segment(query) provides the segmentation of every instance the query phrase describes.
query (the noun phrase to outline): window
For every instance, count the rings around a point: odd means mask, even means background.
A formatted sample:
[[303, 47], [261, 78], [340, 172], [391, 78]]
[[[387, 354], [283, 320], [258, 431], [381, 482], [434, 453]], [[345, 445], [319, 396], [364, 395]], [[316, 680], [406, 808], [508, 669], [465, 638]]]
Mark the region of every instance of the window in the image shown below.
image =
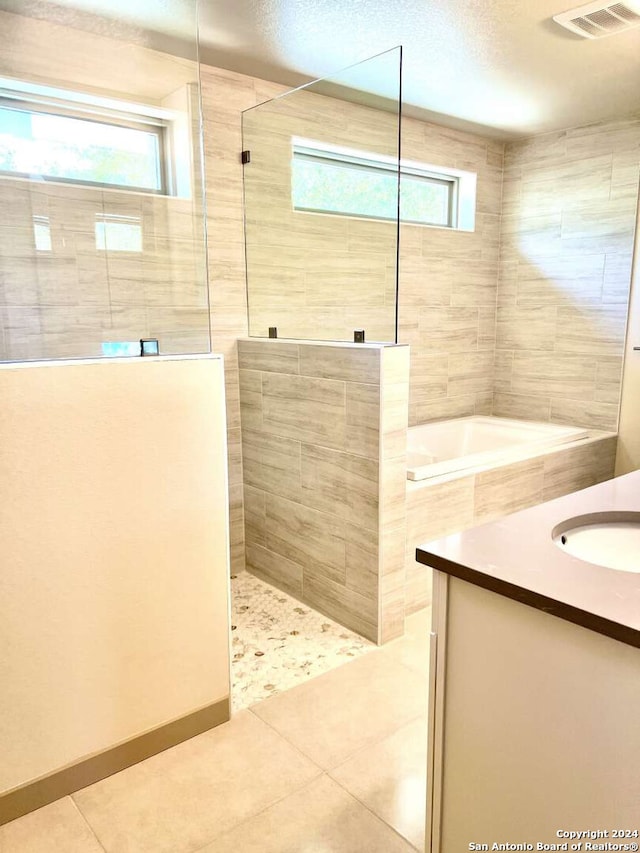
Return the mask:
[[450, 177], [440, 177], [425, 171], [413, 170], [401, 167], [400, 202], [400, 217], [402, 221], [407, 222], [453, 227], [455, 221], [458, 186], [457, 178]]
[[36, 177], [40, 179], [129, 189], [157, 193], [166, 193], [163, 147], [163, 125], [138, 123], [124, 119], [78, 116], [63, 108], [38, 104], [6, 98], [0, 101], [0, 173], [21, 177]]
[[52, 251], [52, 243], [49, 217], [41, 215], [33, 215], [33, 223], [35, 247], [37, 251]]
[[101, 250], [132, 252], [142, 252], [143, 248], [142, 221], [140, 216], [134, 216], [103, 214], [96, 214], [95, 227], [96, 249]]
[[[397, 212], [398, 164], [393, 158], [373, 155], [369, 152], [357, 152], [310, 141], [294, 139], [292, 163], [292, 201], [294, 210], [312, 213], [320, 213], [388, 220], [395, 220]], [[400, 169], [400, 218], [402, 222], [468, 230], [474, 230], [476, 174], [453, 169], [444, 170], [424, 164], [402, 161]]]

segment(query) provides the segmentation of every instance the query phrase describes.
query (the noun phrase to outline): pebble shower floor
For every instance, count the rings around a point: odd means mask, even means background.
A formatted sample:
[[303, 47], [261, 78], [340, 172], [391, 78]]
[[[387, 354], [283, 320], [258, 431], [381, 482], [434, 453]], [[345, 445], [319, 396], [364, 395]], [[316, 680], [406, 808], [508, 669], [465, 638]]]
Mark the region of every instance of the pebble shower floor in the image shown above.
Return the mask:
[[232, 694], [233, 710], [238, 711], [332, 669], [377, 647], [372, 643], [247, 572], [231, 576], [232, 614]]

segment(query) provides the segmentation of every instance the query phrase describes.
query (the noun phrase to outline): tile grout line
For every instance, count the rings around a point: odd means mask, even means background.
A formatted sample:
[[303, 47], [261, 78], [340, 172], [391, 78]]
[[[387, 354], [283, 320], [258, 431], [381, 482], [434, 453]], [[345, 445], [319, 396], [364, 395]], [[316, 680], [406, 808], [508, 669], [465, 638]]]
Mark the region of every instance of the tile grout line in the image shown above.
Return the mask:
[[84, 823], [88, 828], [92, 835], [95, 839], [101, 849], [107, 853], [107, 848], [103, 845], [98, 836], [96, 831], [80, 808], [77, 802], [75, 800], [73, 793], [69, 795], [69, 798]]
[[[293, 744], [285, 738], [275, 729], [255, 714], [252, 714], [258, 721], [268, 726], [280, 738], [295, 749], [301, 756], [315, 766], [319, 772], [310, 779], [267, 804], [256, 812], [241, 819], [236, 823], [223, 831], [212, 836], [202, 845], [180, 851], [180, 853], [199, 853], [217, 839], [230, 832], [234, 831], [239, 827], [253, 819], [290, 796], [303, 790], [324, 775], [328, 775], [317, 763], [304, 754]], [[107, 853], [107, 849], [100, 841], [95, 831], [71, 795], [70, 796], [77, 810], [102, 849]], [[251, 712], [249, 708], [243, 711]]]
[[[411, 725], [424, 718], [426, 728], [427, 724], [426, 716], [429, 710], [426, 707], [424, 713], [416, 716], [405, 722], [382, 737], [381, 739], [362, 746], [347, 756], [337, 764], [325, 771], [333, 779], [332, 773], [351, 760], [356, 758], [363, 752], [381, 744], [385, 740], [396, 734], [402, 729]], [[333, 780], [342, 786], [338, 779]]]
[[253, 715], [258, 720], [272, 730], [277, 735], [293, 748], [296, 752], [306, 760], [310, 761], [320, 771], [320, 775], [326, 772], [315, 760], [305, 753], [296, 745], [270, 723], [258, 715], [253, 709], [257, 705], [264, 701], [268, 701], [268, 699], [261, 700], [248, 708], [244, 709]]
[[[336, 765], [331, 769], [335, 769], [343, 763], [357, 755], [361, 750], [370, 748], [377, 745], [404, 726], [416, 721], [422, 717], [422, 713], [415, 716], [377, 738], [358, 748], [354, 751], [344, 756], [340, 763]], [[245, 709], [249, 711], [262, 722], [271, 728], [277, 734], [293, 747], [296, 751], [309, 760], [318, 767], [319, 767], [323, 774], [330, 774], [330, 769], [324, 769], [312, 758], [305, 753], [285, 735], [277, 729], [270, 723], [265, 720], [252, 710], [254, 706], [261, 704], [258, 701], [255, 705]], [[418, 675], [415, 671], [401, 662], [397, 662], [396, 664], [399, 668], [403, 669], [409, 674], [413, 676]], [[354, 663], [363, 658], [359, 658], [355, 661], [349, 661], [348, 664], [343, 664], [341, 668]], [[337, 670], [334, 669], [322, 675], [326, 675]], [[428, 712], [426, 705], [424, 713]], [[269, 701], [267, 699], [259, 701]], [[375, 653], [375, 649], [374, 651], [369, 654]], [[278, 694], [281, 696], [285, 694]], [[322, 676], [317, 676], [318, 678]], [[313, 679], [308, 680], [312, 681]], [[288, 692], [292, 691], [284, 691]]]
[[382, 823], [389, 828], [392, 832], [412, 849], [422, 853], [417, 847], [413, 844], [393, 826], [386, 821], [356, 795], [345, 787], [327, 771], [326, 775], [334, 782], [350, 797], [367, 811], [378, 821]]
[[282, 802], [291, 796], [302, 791], [310, 786], [323, 777], [327, 777], [331, 781], [338, 785], [345, 793], [345, 794], [365, 808], [375, 819], [390, 828], [393, 832], [413, 849], [420, 853], [417, 848], [389, 824], [373, 811], [364, 803], [352, 793], [348, 790], [326, 770], [322, 770], [321, 773], [309, 780], [299, 787], [278, 798], [252, 815], [245, 817], [236, 824], [219, 835], [215, 836], [203, 846], [197, 848], [189, 853], [198, 853], [208, 847], [210, 843], [225, 834], [236, 831], [236, 830], [264, 813], [274, 806]]
[[227, 829], [222, 833], [217, 834], [210, 839], [206, 844], [191, 851], [185, 851], [185, 853], [200, 853], [204, 850], [214, 841], [229, 833], [234, 832], [246, 824], [263, 814], [271, 808], [287, 799], [289, 797], [302, 791], [327, 774], [324, 771], [309, 780], [299, 787], [280, 797], [260, 809], [254, 814], [243, 818], [235, 825]]

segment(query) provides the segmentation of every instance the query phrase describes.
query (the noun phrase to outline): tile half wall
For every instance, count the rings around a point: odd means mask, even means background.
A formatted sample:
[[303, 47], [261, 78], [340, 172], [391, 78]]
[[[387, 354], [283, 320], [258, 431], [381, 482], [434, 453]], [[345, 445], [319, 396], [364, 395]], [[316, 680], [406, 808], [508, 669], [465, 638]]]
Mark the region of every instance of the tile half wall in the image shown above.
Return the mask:
[[406, 441], [408, 409], [409, 347], [403, 346], [332, 344], [251, 339], [238, 341], [247, 565], [250, 571], [375, 642], [382, 642], [404, 633], [404, 584]]

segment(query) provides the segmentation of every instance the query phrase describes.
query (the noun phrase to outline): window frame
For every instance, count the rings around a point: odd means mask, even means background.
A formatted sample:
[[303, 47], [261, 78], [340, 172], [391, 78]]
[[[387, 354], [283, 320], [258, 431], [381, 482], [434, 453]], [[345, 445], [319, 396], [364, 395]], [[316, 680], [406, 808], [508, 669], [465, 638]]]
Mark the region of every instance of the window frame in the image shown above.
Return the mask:
[[351, 149], [314, 140], [293, 137], [291, 155], [292, 168], [291, 193], [292, 208], [294, 212], [382, 221], [396, 221], [396, 217], [369, 216], [363, 213], [354, 213], [299, 206], [294, 203], [293, 164], [296, 158], [344, 165], [346, 169], [361, 168], [372, 173], [391, 172], [399, 176], [401, 194], [403, 176], [420, 179], [431, 184], [448, 187], [447, 223], [431, 222], [400, 217], [401, 224], [452, 230], [475, 231], [475, 200], [477, 177], [475, 173], [402, 159], [398, 162], [396, 158]]
[[[41, 101], [32, 101], [22, 98], [13, 98], [2, 92], [0, 96], [0, 109], [9, 109], [23, 112], [36, 113], [93, 122], [97, 124], [138, 130], [154, 134], [157, 139], [158, 162], [157, 164], [160, 187], [156, 189], [128, 184], [118, 184], [49, 175], [37, 173], [37, 178], [47, 183], [53, 183], [136, 192], [152, 195], [172, 195], [169, 164], [167, 132], [168, 123], [161, 119], [147, 119], [142, 116], [131, 117], [100, 109], [93, 111], [68, 105], [60, 106], [53, 102]], [[0, 169], [0, 176], [18, 179], [33, 179], [34, 173], [12, 171]]]
[[453, 229], [456, 227], [458, 206], [459, 184], [459, 178], [447, 174], [443, 172], [436, 173], [426, 168], [422, 169], [405, 165], [401, 161], [400, 170], [400, 210], [402, 206], [402, 177], [406, 176], [418, 179], [433, 185], [446, 186], [448, 190], [447, 209], [447, 223], [437, 222], [431, 222], [400, 217], [401, 223]]

